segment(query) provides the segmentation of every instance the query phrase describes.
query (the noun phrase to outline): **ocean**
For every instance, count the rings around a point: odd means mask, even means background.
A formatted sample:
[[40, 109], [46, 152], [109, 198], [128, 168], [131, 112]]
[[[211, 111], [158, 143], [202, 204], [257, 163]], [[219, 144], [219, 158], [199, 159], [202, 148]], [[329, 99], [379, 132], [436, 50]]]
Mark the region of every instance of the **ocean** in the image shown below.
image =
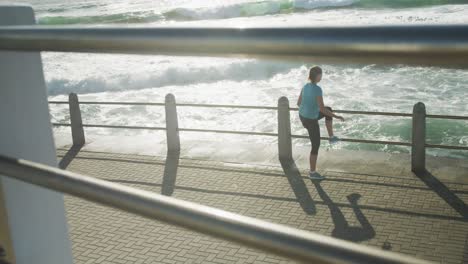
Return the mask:
[[[171, 56], [64, 53], [43, 52], [42, 55], [49, 100], [66, 100], [69, 92], [76, 92], [83, 101], [118, 101], [163, 102], [166, 93], [174, 93], [177, 102], [275, 106], [280, 96], [287, 96], [294, 107], [302, 86], [306, 83], [308, 70], [314, 64], [310, 62], [265, 60], [242, 58], [179, 57]], [[463, 24], [468, 23], [468, 1], [444, 0], [296, 0], [256, 1], [236, 0], [218, 1], [186, 0], [164, 1], [134, 0], [94, 0], [82, 1], [33, 0], [21, 2], [29, 3], [34, 7], [38, 23], [43, 25], [112, 24], [125, 24], [130, 26], [193, 25], [249, 27], [254, 26], [327, 26], [334, 25]], [[335, 109], [397, 112], [410, 113], [415, 102], [424, 102], [429, 114], [468, 115], [467, 93], [468, 89], [468, 70], [448, 68], [396, 65], [370, 65], [346, 63], [320, 65], [325, 73], [320, 84], [323, 90], [325, 103]], [[277, 132], [277, 119], [275, 111], [197, 108], [179, 108], [180, 127], [267, 132]], [[335, 131], [340, 137], [379, 140], [409, 141], [411, 137], [411, 119], [400, 117], [345, 115], [346, 122], [336, 122]], [[84, 123], [101, 124], [147, 126], [164, 126], [164, 109], [160, 107], [82, 105]], [[427, 123], [427, 139], [428, 143], [468, 146], [468, 121], [429, 119]], [[118, 152], [120, 142], [104, 140], [106, 138], [130, 138], [138, 147], [148, 140], [163, 142], [165, 135], [159, 132], [139, 130], [87, 129], [87, 136], [91, 142], [107, 142]], [[271, 137], [192, 133], [181, 133], [182, 143], [202, 140], [218, 142], [222, 148], [223, 142], [273, 145], [277, 140]], [[353, 150], [371, 150], [409, 154], [409, 147], [348, 143], [341, 143], [333, 148]], [[65, 106], [50, 105], [52, 122], [69, 122], [68, 110]], [[459, 158], [468, 158], [467, 151], [429, 149], [429, 155]], [[292, 129], [294, 134], [305, 134], [296, 113], [292, 112]], [[55, 128], [56, 139], [70, 136], [67, 128]], [[294, 146], [307, 146], [309, 141], [296, 139]], [[132, 146], [124, 146], [126, 150], [132, 151]], [[322, 136], [327, 134], [322, 124]]]

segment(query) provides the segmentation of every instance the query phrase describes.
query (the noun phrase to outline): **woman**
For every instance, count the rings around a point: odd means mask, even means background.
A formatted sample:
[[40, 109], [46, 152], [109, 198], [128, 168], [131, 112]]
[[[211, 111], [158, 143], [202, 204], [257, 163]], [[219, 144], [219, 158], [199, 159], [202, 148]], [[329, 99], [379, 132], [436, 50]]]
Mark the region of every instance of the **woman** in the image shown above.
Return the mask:
[[330, 143], [336, 143], [340, 139], [333, 135], [333, 118], [336, 118], [344, 122], [344, 118], [333, 113], [331, 107], [325, 107], [324, 104], [322, 94], [322, 89], [317, 84], [322, 80], [322, 69], [316, 65], [310, 69], [309, 76], [310, 82], [305, 85], [302, 89], [297, 104], [299, 107], [299, 113], [301, 122], [308, 132], [312, 147], [310, 154], [310, 169], [309, 178], [314, 179], [325, 179], [316, 170], [316, 165], [320, 143], [320, 130], [318, 121], [324, 117], [329, 137]]

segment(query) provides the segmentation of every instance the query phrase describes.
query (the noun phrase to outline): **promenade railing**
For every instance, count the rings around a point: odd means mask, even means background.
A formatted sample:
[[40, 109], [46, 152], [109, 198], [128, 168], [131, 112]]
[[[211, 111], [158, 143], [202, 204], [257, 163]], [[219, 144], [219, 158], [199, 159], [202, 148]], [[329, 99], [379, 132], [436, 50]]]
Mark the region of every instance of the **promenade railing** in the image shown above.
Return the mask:
[[[85, 144], [84, 128], [140, 129], [151, 130], [167, 130], [167, 138], [168, 150], [180, 151], [180, 145], [179, 132], [193, 132], [247, 135], [278, 137], [278, 154], [280, 159], [292, 159], [292, 138], [308, 138], [308, 136], [293, 134], [291, 132], [290, 117], [290, 111], [298, 111], [298, 108], [290, 108], [287, 97], [281, 97], [278, 101], [278, 106], [227, 105], [219, 104], [208, 104], [176, 103], [175, 98], [172, 94], [167, 94], [165, 103], [149, 102], [105, 102], [79, 101], [78, 96], [74, 93], [69, 94], [69, 101], [49, 101], [50, 104], [65, 104], [69, 106], [70, 118], [70, 123], [53, 123], [54, 126], [70, 126], [72, 129], [73, 145], [81, 145]], [[258, 110], [270, 110], [278, 112], [278, 133], [264, 132], [187, 128], [178, 127], [177, 112], [177, 107], [223, 108]], [[468, 150], [468, 146], [461, 146], [426, 143], [426, 118], [454, 120], [468, 120], [468, 116], [440, 115], [427, 115], [425, 105], [419, 102], [414, 105], [412, 113], [381, 112], [369, 111], [334, 110], [334, 112], [339, 113], [355, 115], [371, 115], [412, 118], [412, 132], [411, 141], [392, 141], [365, 139], [349, 138], [340, 138], [344, 142], [391, 145], [411, 147], [412, 165], [412, 170], [416, 172], [425, 169], [425, 164], [426, 148], [439, 148], [457, 150]], [[154, 106], [165, 107], [166, 113], [166, 126], [140, 126], [118, 125], [88, 124], [82, 124], [80, 105], [112, 105], [135, 106]], [[321, 137], [322, 140], [327, 140], [329, 137]]]

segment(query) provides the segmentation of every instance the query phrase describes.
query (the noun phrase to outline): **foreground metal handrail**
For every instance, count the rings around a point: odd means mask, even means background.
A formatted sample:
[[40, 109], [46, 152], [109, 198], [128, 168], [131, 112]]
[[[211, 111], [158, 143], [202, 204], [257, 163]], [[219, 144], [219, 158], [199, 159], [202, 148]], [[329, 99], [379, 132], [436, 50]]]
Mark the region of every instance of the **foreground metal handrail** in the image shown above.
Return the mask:
[[430, 263], [425, 261], [399, 254], [388, 252], [317, 234], [243, 216], [218, 209], [161, 195], [146, 191], [66, 171], [30, 161], [14, 159], [0, 155], [0, 175], [79, 197], [91, 201], [96, 202], [152, 219], [159, 220], [169, 224], [183, 227], [203, 233], [226, 239], [267, 251], [282, 256], [297, 260], [318, 263]]
[[403, 26], [385, 26], [284, 28], [188, 27], [156, 27], [148, 28], [109, 26], [96, 28], [77, 26], [72, 27], [56, 26], [0, 26], [0, 50], [52, 51], [115, 53], [151, 53], [156, 54], [208, 56], [238, 56], [299, 59], [303, 60], [343, 62], [390, 63], [410, 63], [468, 67], [468, 25], [405, 25]]

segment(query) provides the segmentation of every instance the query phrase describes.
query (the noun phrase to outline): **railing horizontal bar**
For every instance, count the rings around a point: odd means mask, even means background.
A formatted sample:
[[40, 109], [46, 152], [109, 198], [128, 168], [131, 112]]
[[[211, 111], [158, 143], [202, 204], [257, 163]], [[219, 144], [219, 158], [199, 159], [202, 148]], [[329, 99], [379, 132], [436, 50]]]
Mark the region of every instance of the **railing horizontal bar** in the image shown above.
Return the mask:
[[72, 125], [69, 123], [52, 123], [53, 126], [68, 126], [68, 127]]
[[445, 115], [426, 115], [427, 118], [442, 119], [446, 119], [463, 120], [468, 120], [468, 116], [461, 116]]
[[[277, 133], [254, 132], [242, 131], [216, 130], [202, 129], [180, 128], [179, 131], [186, 132], [200, 132], [213, 133], [236, 134], [245, 135], [268, 136], [277, 136]], [[340, 140], [344, 142], [366, 143], [373, 144], [399, 145], [404, 146], [411, 146], [411, 142], [402, 142], [386, 141], [372, 140], [341, 138]], [[83, 123], [83, 127], [98, 128], [110, 128], [131, 129], [154, 130], [167, 130], [163, 127], [154, 127], [132, 126], [105, 125], [84, 124]], [[438, 148], [460, 150], [468, 150], [468, 147], [462, 146], [441, 145], [433, 144], [426, 144], [426, 147], [431, 148]], [[292, 138], [297, 138], [308, 139], [308, 136], [300, 135], [292, 135]], [[71, 126], [70, 124], [58, 123], [52, 123], [53, 126]], [[329, 138], [325, 137], [321, 137], [321, 140], [328, 140]]]
[[278, 255], [309, 263], [428, 263], [428, 262], [407, 256], [380, 250], [337, 239], [267, 222], [202, 205], [177, 199], [99, 179], [78, 174], [37, 163], [0, 156], [0, 174], [22, 181], [79, 197], [90, 201], [99, 203], [152, 219], [159, 220], [169, 224], [184, 227], [196, 231], [268, 251]]
[[[259, 106], [237, 105], [233, 105], [211, 104], [204, 104], [182, 103], [178, 103], [175, 105], [185, 107], [194, 107], [217, 108], [228, 108], [251, 109], [257, 109], [274, 110], [278, 109], [275, 107]], [[82, 104], [95, 104], [100, 105], [98, 104], [107, 105], [139, 105], [158, 106], [162, 106], [166, 105], [164, 103], [142, 102], [91, 102], [83, 101], [79, 103]]]
[[231, 105], [211, 104], [198, 104], [182, 103], [178, 103], [177, 106], [192, 107], [198, 107], [217, 108], [232, 108], [247, 109], [251, 109], [270, 110], [277, 110], [277, 107], [261, 106], [241, 105]]
[[468, 67], [468, 25], [420, 25], [337, 27], [266, 28], [210, 27], [180, 27], [164, 26], [147, 28], [112, 26], [104, 27], [60, 26], [0, 26], [0, 50], [83, 52], [116, 53], [144, 53], [177, 55], [255, 57], [261, 57], [285, 59], [338, 62], [389, 63], [408, 63]]
[[132, 129], [151, 130], [166, 130], [166, 128], [164, 127], [156, 127], [138, 126], [128, 126], [110, 125], [106, 125], [88, 124], [83, 124], [83, 127], [96, 128], [109, 128], [128, 129]]
[[346, 138], [340, 139], [341, 141], [348, 142], [364, 143], [375, 144], [396, 145], [403, 146], [411, 146], [412, 144], [408, 142], [402, 142], [388, 141], [370, 140], [352, 139]]
[[364, 111], [340, 110], [333, 110], [333, 112], [340, 113], [350, 114], [365, 115], [371, 115], [390, 116], [397, 116], [410, 117], [413, 115], [409, 113], [401, 113], [383, 112]]
[[[368, 140], [360, 139], [340, 138], [340, 141], [347, 142], [366, 143], [373, 144], [377, 144], [396, 145], [407, 146], [411, 146], [411, 143], [409, 142], [402, 142], [388, 141]], [[304, 135], [293, 135], [290, 137], [294, 138], [309, 139], [309, 137]], [[321, 137], [321, 140], [327, 140], [330, 138], [325, 137]]]
[[468, 146], [462, 146], [448, 145], [430, 144], [425, 144], [426, 148], [437, 148], [444, 149], [461, 150], [468, 150]]
[[[200, 132], [211, 133], [234, 134], [244, 135], [265, 136], [278, 136], [278, 133], [256, 132], [240, 131], [218, 130], [203, 129], [185, 128], [179, 128], [179, 131], [184, 132]], [[392, 145], [411, 146], [411, 143], [407, 142], [382, 141], [374, 140], [353, 139], [347, 138], [341, 138], [340, 140], [344, 142], [368, 143], [373, 144], [385, 144]], [[104, 128], [110, 128], [133, 129], [137, 129], [160, 130], [165, 130], [165, 127], [150, 127], [128, 126], [108, 125], [104, 125], [84, 124], [83, 127]], [[292, 138], [301, 138], [308, 139], [308, 136], [298, 135], [292, 135]], [[65, 124], [53, 123], [54, 126], [70, 126], [70, 124]], [[322, 140], [328, 140], [328, 137], [321, 137]]]
[[[398, 116], [411, 117], [412, 115], [413, 114], [407, 113], [402, 113], [384, 112], [366, 111], [362, 111], [344, 110], [335, 110], [334, 108], [333, 112], [340, 113], [352, 114], [363, 115], [373, 115], [392, 116]], [[298, 111], [300, 109], [298, 108], [291, 108], [290, 110], [294, 111]]]
[[233, 134], [248, 135], [267, 136], [278, 136], [278, 134], [276, 133], [257, 132], [237, 131], [219, 130], [201, 129], [183, 128], [179, 128], [179, 131], [184, 132], [201, 132], [216, 133]]
[[[240, 105], [234, 105], [212, 104], [205, 104], [183, 103], [178, 103], [177, 106], [188, 107], [195, 107], [218, 108], [230, 108], [249, 109], [272, 110], [277, 110], [277, 107], [262, 106]], [[80, 104], [104, 105], [136, 105], [159, 106], [164, 106], [164, 103], [144, 102], [99, 102], [85, 101], [81, 101]], [[62, 101], [49, 101], [49, 103], [54, 104], [68, 104], [68, 102]]]
[[[277, 134], [275, 133], [253, 132], [239, 131], [219, 130], [199, 129], [185, 128], [180, 128], [179, 131], [186, 132], [202, 132], [213, 133], [236, 134], [248, 135], [267, 136], [277, 136]], [[157, 127], [135, 126], [130, 126], [108, 125], [86, 124], [83, 124], [83, 127], [96, 128], [108, 128], [127, 129], [131, 129], [154, 130], [166, 130], [166, 128], [164, 127]], [[70, 124], [53, 123], [54, 126], [70, 126]]]
[[99, 102], [85, 101], [81, 101], [80, 104], [95, 105], [135, 105], [154, 106], [163, 106], [166, 104], [162, 103], [146, 102]]
[[[206, 104], [184, 103], [178, 103], [177, 106], [188, 107], [196, 107], [219, 108], [230, 108], [249, 109], [272, 110], [277, 110], [277, 107], [271, 106], [263, 106], [241, 105], [234, 105], [212, 104]], [[334, 112], [339, 113], [351, 114], [364, 115], [372, 115], [393, 116], [397, 116], [410, 117], [413, 115], [410, 113], [403, 113], [385, 112], [365, 111], [343, 110], [333, 110]], [[84, 101], [79, 104], [110, 105], [137, 105], [160, 106], [164, 106], [164, 103], [146, 102], [100, 102]], [[428, 118], [451, 119], [468, 120], [467, 116], [440, 115], [439, 115], [429, 115], [425, 116]], [[54, 104], [68, 104], [68, 101], [49, 101], [49, 103]], [[290, 108], [291, 111], [298, 111], [298, 108]]]

